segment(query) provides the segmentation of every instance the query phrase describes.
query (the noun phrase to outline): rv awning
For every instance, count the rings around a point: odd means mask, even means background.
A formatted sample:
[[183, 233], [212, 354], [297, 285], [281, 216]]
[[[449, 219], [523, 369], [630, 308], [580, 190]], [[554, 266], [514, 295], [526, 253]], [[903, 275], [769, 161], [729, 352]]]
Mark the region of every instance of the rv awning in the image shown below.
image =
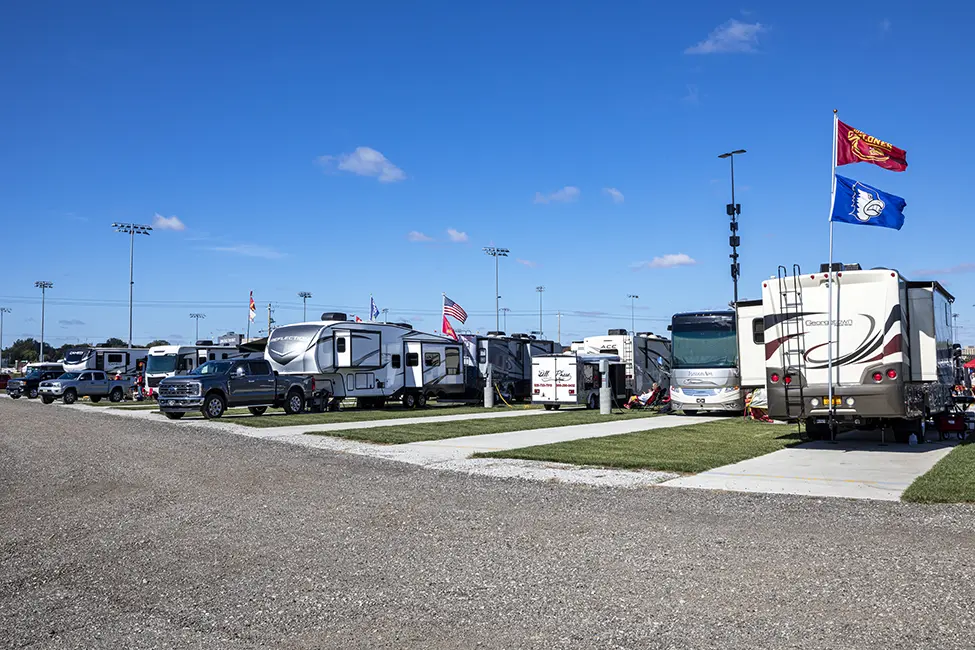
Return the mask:
[[255, 339], [237, 346], [240, 352], [251, 353], [262, 353], [265, 351], [267, 343], [267, 337]]

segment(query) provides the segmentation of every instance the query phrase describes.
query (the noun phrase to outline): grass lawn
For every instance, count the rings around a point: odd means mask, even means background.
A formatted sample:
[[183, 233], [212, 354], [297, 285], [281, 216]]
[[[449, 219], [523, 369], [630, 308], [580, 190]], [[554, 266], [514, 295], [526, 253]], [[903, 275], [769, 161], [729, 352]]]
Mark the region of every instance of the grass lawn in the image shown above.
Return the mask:
[[561, 411], [557, 413], [504, 418], [491, 418], [445, 422], [436, 422], [320, 432], [309, 432], [310, 435], [323, 435], [377, 443], [399, 444], [429, 440], [436, 440], [459, 437], [585, 424], [590, 424], [625, 419], [635, 419], [653, 417], [654, 413], [642, 411], [625, 411], [606, 416], [600, 416], [599, 412], [581, 409]]
[[642, 432], [529, 447], [513, 450], [476, 454], [477, 457], [511, 458], [610, 467], [696, 473], [779, 450], [800, 443], [794, 426], [768, 424], [734, 418], [726, 420], [694, 424], [692, 419], [688, 419], [688, 425]]
[[923, 503], [944, 503], [975, 502], [975, 443], [966, 443], [958, 446], [942, 459], [929, 471], [915, 480], [901, 496], [904, 501]]
[[[235, 424], [262, 428], [299, 425], [309, 425], [394, 419], [416, 417], [471, 414], [489, 412], [482, 407], [475, 407], [460, 405], [436, 405], [431, 404], [425, 409], [407, 409], [400, 406], [390, 406], [382, 409], [368, 410], [348, 409], [334, 412], [318, 413], [304, 413], [300, 415], [253, 418], [247, 419], [241, 418], [233, 420]], [[512, 410], [525, 410], [525, 405], [518, 405]], [[495, 411], [499, 412], [503, 409], [496, 406]]]

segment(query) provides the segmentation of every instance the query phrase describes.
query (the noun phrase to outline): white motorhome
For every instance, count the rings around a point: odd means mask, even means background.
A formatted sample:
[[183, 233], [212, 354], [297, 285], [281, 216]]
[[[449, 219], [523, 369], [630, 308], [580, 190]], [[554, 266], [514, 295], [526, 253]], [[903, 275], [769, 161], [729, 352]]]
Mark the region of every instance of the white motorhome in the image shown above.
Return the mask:
[[663, 385], [668, 384], [671, 365], [671, 340], [648, 332], [631, 335], [624, 329], [609, 329], [607, 336], [593, 336], [584, 338], [581, 353], [586, 355], [599, 354], [618, 355], [626, 365], [626, 389], [629, 395], [639, 394], [651, 387], [654, 382]]
[[231, 345], [215, 345], [208, 341], [199, 341], [197, 345], [171, 345], [155, 346], [149, 349], [146, 361], [145, 377], [150, 396], [154, 393], [155, 389], [163, 379], [172, 376], [186, 374], [207, 361], [228, 359], [238, 355], [238, 349]]
[[421, 332], [404, 323], [352, 322], [342, 313], [323, 313], [321, 321], [294, 324], [275, 328], [268, 339], [265, 356], [275, 371], [284, 374], [312, 374], [320, 388], [324, 388], [332, 398], [355, 398], [360, 406], [381, 407], [389, 400], [400, 400], [409, 408], [425, 405], [429, 397], [463, 396], [465, 389], [465, 379], [462, 366], [462, 344], [447, 337]]
[[584, 405], [591, 410], [599, 407], [599, 391], [601, 384], [599, 369], [600, 362], [606, 359], [609, 363], [610, 386], [613, 400], [621, 406], [627, 397], [625, 378], [625, 365], [619, 356], [606, 354], [586, 355], [570, 354], [543, 354], [532, 358], [532, 403], [543, 404], [546, 410], [555, 410], [564, 405]]
[[497, 390], [505, 400], [526, 400], [531, 398], [532, 370], [532, 360], [536, 355], [556, 353], [555, 342], [547, 340], [541, 340], [527, 334], [514, 334], [507, 336], [502, 332], [493, 331], [485, 335], [467, 334], [459, 336], [465, 351], [464, 360], [467, 390], [466, 398], [481, 400], [490, 369], [491, 379]]
[[[951, 390], [958, 378], [958, 362], [952, 339], [952, 297], [937, 281], [911, 282], [892, 269], [861, 270], [859, 265], [833, 265], [834, 285], [830, 311], [828, 265], [824, 265], [819, 273], [801, 274], [796, 266], [790, 276], [782, 266], [777, 276], [762, 283], [766, 328], [764, 333], [770, 416], [805, 420], [810, 437], [829, 436], [830, 410], [834, 422], [859, 426], [891, 426], [897, 439], [904, 441], [913, 433], [922, 434], [925, 417], [945, 412], [952, 404]], [[831, 367], [833, 388], [831, 405], [828, 399]], [[832, 364], [830, 360], [830, 338], [832, 338]]]
[[112, 348], [82, 347], [68, 350], [65, 355], [63, 364], [66, 372], [81, 372], [85, 370], [102, 370], [108, 373], [132, 374], [137, 370], [138, 362], [146, 360], [148, 352], [146, 348]]

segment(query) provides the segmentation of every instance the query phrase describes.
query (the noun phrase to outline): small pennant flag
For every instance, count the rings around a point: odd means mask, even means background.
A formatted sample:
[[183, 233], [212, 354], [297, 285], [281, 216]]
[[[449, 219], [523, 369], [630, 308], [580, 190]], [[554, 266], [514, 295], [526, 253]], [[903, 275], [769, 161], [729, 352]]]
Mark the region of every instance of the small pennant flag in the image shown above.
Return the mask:
[[442, 330], [445, 335], [455, 340], [459, 340], [458, 336], [450, 324], [448, 320], [446, 315], [443, 315], [443, 321]]
[[250, 292], [249, 309], [249, 319], [252, 323], [255, 319], [256, 315], [256, 305], [253, 296], [253, 291]]

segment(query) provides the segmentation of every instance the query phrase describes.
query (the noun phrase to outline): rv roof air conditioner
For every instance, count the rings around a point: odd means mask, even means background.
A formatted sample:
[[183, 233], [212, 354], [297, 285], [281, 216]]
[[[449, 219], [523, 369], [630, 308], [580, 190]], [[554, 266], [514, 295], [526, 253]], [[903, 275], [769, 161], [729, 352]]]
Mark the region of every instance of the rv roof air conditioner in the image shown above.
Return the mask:
[[506, 335], [503, 331], [488, 331], [486, 335], [489, 336], [494, 336], [501, 337]]
[[[845, 264], [838, 262], [834, 262], [832, 270], [835, 272], [848, 271], [858, 271], [863, 269], [859, 263]], [[829, 272], [829, 264], [820, 264], [820, 272]]]
[[211, 340], [197, 340], [196, 343], [197, 346], [210, 346], [214, 345], [213, 341]]
[[390, 323], [393, 325], [399, 326], [408, 329], [412, 330], [413, 326], [409, 323], [402, 322], [398, 322], [396, 323]]
[[533, 337], [525, 333], [512, 333], [511, 338], [523, 340], [529, 340], [533, 338]]
[[321, 316], [321, 321], [344, 321], [348, 320], [347, 314], [340, 312], [324, 312]]
[[624, 335], [628, 334], [626, 329], [609, 329], [608, 332], [608, 336], [613, 336]]

